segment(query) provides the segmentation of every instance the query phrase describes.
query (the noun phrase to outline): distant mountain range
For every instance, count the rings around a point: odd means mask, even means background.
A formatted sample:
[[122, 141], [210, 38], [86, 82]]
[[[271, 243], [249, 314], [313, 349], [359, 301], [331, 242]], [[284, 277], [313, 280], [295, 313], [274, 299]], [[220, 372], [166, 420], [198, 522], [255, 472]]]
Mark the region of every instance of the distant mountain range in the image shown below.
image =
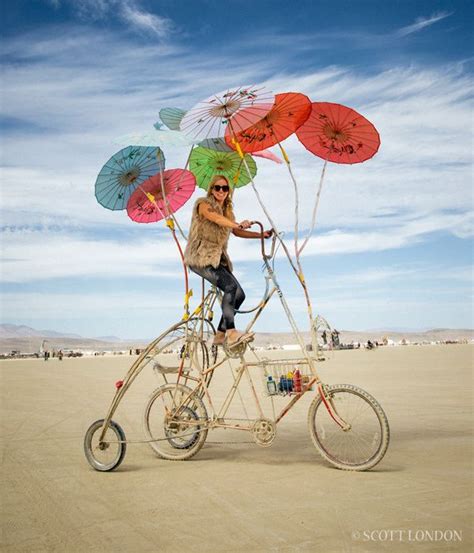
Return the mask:
[[[84, 337], [78, 334], [70, 333], [63, 333], [51, 330], [38, 330], [28, 326], [23, 325], [5, 324], [0, 324], [0, 339], [5, 338], [11, 338], [34, 337], [46, 338], [50, 337], [55, 338], [71, 338], [84, 339]], [[92, 339], [109, 342], [120, 342], [121, 338], [114, 336], [102, 336]]]
[[[24, 325], [0, 324], [0, 353], [7, 353], [13, 350], [29, 353], [38, 352], [43, 340], [47, 340], [47, 349], [67, 349], [100, 351], [105, 350], [126, 350], [130, 348], [140, 348], [152, 340], [122, 339], [115, 336], [103, 336], [95, 338], [86, 338], [77, 334], [65, 333], [49, 330], [38, 330]], [[349, 343], [356, 342], [365, 343], [368, 339], [381, 341], [383, 337], [387, 337], [397, 342], [404, 339], [410, 342], [430, 342], [456, 340], [465, 340], [472, 341], [474, 337], [474, 329], [435, 329], [420, 331], [407, 331], [379, 329], [367, 331], [340, 331], [340, 343]], [[256, 332], [255, 345], [260, 346], [267, 346], [292, 344], [297, 343], [292, 333], [266, 333]], [[302, 332], [305, 343], [310, 343], [310, 336], [308, 332]]]

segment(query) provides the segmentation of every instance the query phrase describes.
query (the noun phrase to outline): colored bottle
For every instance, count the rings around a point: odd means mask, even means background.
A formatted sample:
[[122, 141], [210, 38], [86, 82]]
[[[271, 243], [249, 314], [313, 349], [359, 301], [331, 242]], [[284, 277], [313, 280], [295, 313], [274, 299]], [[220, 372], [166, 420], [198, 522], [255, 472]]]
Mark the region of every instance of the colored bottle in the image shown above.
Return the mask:
[[293, 390], [299, 394], [302, 390], [302, 378], [299, 369], [298, 369], [294, 372], [293, 377]]
[[269, 375], [267, 381], [267, 388], [269, 395], [275, 395], [277, 392], [277, 387], [276, 383], [273, 379], [271, 375]]

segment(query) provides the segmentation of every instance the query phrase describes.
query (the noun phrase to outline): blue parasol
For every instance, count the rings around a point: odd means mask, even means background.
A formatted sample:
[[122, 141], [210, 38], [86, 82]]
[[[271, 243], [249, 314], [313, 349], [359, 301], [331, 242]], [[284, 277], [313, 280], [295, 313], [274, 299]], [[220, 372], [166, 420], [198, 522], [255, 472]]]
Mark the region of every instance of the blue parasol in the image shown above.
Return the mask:
[[98, 202], [104, 207], [111, 210], [122, 210], [126, 208], [129, 198], [138, 186], [150, 177], [164, 170], [165, 164], [165, 157], [160, 148], [152, 147], [128, 146], [112, 156], [102, 168], [95, 183], [95, 195]]

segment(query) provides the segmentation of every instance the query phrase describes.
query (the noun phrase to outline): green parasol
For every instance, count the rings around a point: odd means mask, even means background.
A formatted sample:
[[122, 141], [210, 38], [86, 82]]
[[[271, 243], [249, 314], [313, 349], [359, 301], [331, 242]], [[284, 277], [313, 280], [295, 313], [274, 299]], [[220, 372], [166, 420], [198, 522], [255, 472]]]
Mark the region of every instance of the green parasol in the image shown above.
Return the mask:
[[249, 176], [240, 156], [237, 152], [227, 152], [219, 151], [198, 146], [194, 148], [190, 156], [189, 167], [195, 176], [197, 184], [200, 188], [207, 190], [210, 181], [214, 175], [221, 175], [226, 176], [232, 187], [241, 187], [249, 183], [252, 178], [256, 175], [257, 169], [256, 163], [250, 155], [245, 155], [245, 160], [250, 171], [251, 177]]

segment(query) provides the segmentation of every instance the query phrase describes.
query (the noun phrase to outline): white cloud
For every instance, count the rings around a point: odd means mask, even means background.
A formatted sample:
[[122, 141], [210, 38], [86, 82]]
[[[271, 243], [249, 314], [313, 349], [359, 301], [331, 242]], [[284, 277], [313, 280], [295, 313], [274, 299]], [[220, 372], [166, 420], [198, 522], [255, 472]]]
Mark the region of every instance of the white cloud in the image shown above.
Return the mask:
[[[168, 18], [146, 11], [140, 7], [139, 0], [65, 0], [69, 3], [78, 16], [85, 21], [91, 21], [103, 20], [108, 18], [121, 20], [124, 23], [128, 24], [129, 28], [141, 32], [147, 32], [155, 35], [160, 39], [164, 39], [170, 34], [174, 27], [173, 22]], [[61, 6], [61, 0], [46, 0], [57, 10]]]
[[180, 269], [180, 263], [175, 246], [169, 236], [155, 237], [155, 241], [140, 239], [135, 241], [94, 239], [59, 232], [43, 231], [25, 231], [21, 232], [4, 232], [2, 249], [4, 258], [1, 271], [4, 282], [28, 282], [55, 278], [80, 277], [109, 277], [112, 275], [116, 278], [132, 277], [175, 278]]
[[395, 33], [399, 36], [406, 36], [413, 33], [417, 32], [433, 24], [450, 16], [454, 12], [440, 12], [432, 14], [430, 17], [420, 17], [416, 19], [415, 23], [401, 28]]
[[121, 8], [121, 15], [124, 20], [139, 30], [150, 31], [155, 34], [160, 38], [164, 38], [168, 36], [173, 27], [171, 20], [167, 18], [143, 11], [138, 8], [131, 2], [123, 1]]

